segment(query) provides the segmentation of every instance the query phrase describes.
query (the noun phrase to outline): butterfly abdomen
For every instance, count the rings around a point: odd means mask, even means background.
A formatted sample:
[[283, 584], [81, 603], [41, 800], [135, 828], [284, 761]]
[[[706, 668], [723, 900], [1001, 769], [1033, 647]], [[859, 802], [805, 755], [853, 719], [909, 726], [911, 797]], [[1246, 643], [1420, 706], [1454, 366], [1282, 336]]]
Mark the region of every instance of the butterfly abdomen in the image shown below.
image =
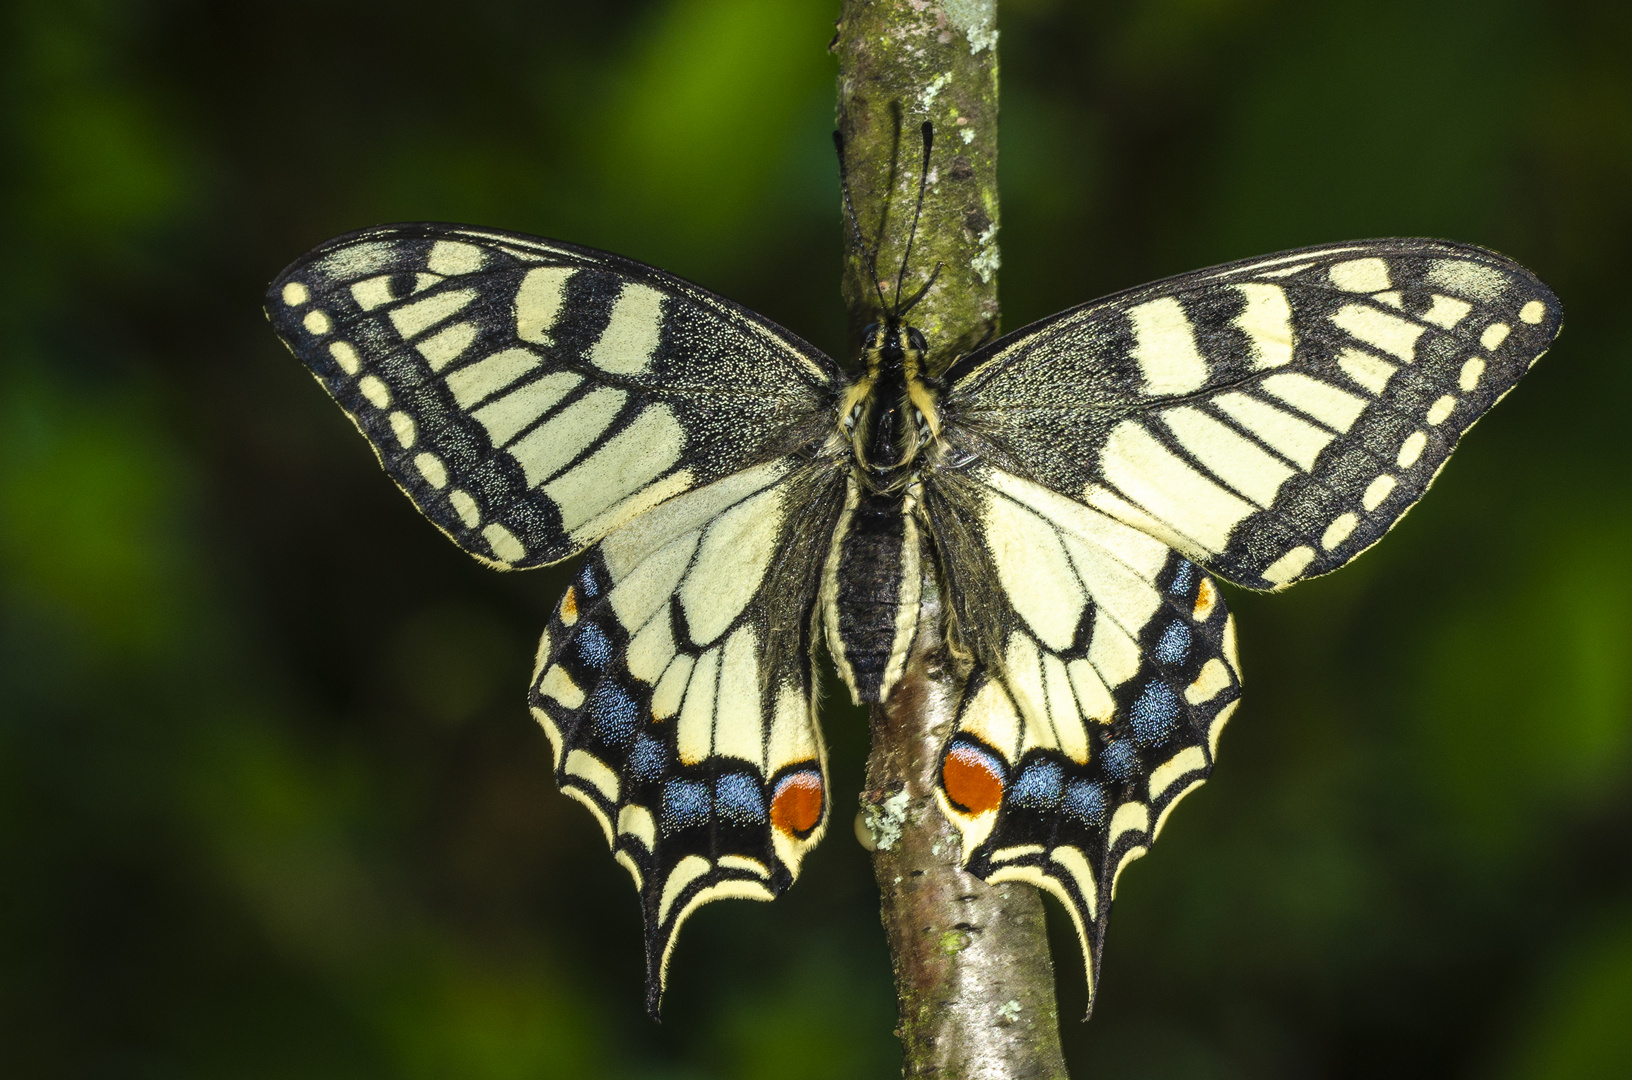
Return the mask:
[[882, 701], [899, 678], [916, 626], [920, 594], [919, 536], [911, 513], [913, 498], [907, 494], [866, 492], [854, 477], [849, 484], [846, 505], [835, 531], [824, 578], [823, 611], [829, 648], [857, 703]]

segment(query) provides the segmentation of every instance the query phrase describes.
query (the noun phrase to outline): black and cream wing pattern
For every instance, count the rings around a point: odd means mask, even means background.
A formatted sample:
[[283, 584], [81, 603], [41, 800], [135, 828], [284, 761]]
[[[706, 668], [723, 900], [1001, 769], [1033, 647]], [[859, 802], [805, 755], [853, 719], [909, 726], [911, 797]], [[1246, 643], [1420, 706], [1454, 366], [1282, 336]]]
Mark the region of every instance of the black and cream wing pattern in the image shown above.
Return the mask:
[[1341, 566], [1375, 542], [1422, 496], [1468, 427], [1514, 386], [1558, 334], [1562, 310], [1552, 292], [1518, 264], [1481, 248], [1429, 240], [1378, 240], [1306, 249], [1183, 275], [1064, 312], [961, 359], [947, 374], [942, 420], [957, 468], [925, 473], [924, 499], [964, 643], [975, 665], [943, 764], [941, 804], [962, 833], [966, 864], [986, 880], [1026, 879], [1057, 894], [1072, 913], [1095, 985], [1110, 901], [1120, 872], [1154, 843], [1176, 802], [1206, 779], [1241, 690], [1233, 621], [1210, 575], [1256, 590], [1276, 590]]
[[678, 925], [701, 903], [723, 895], [769, 899], [788, 885], [825, 824], [828, 800], [813, 698], [811, 619], [822, 559], [820, 520], [839, 511], [844, 475], [805, 451], [828, 431], [843, 377], [824, 355], [750, 312], [648, 266], [570, 245], [458, 226], [414, 225], [373, 229], [329, 242], [295, 263], [273, 282], [266, 302], [274, 328], [367, 437], [386, 471], [425, 515], [471, 555], [505, 570], [554, 563], [596, 546], [542, 636], [530, 702], [552, 742], [559, 787], [589, 808], [640, 891], [647, 932], [650, 1006], [654, 1011]]
[[1154, 842], [1180, 799], [1207, 778], [1242, 687], [1234, 624], [1216, 579], [1270, 591], [1341, 566], [1376, 541], [1422, 496], [1466, 429], [1512, 387], [1557, 335], [1562, 312], [1550, 291], [1516, 263], [1483, 249], [1432, 240], [1376, 240], [1306, 249], [1183, 275], [1063, 312], [946, 365], [896, 311], [882, 311], [854, 378], [806, 343], [742, 308], [652, 267], [568, 244], [458, 226], [414, 225], [374, 229], [326, 243], [279, 275], [266, 297], [274, 328], [360, 428], [394, 482], [462, 549], [501, 569], [534, 567], [585, 554], [540, 643], [529, 704], [551, 739], [558, 785], [590, 810], [638, 889], [646, 927], [649, 1007], [655, 1012], [678, 927], [697, 906], [720, 897], [771, 898], [788, 886], [823, 829], [831, 802], [815, 708], [814, 648], [825, 638], [856, 701], [887, 695], [916, 625], [920, 570], [939, 575], [950, 609], [946, 637], [967, 678], [940, 769], [939, 806], [960, 831], [965, 865], [987, 881], [1026, 880], [1062, 898], [1083, 946], [1092, 999], [1116, 880]]

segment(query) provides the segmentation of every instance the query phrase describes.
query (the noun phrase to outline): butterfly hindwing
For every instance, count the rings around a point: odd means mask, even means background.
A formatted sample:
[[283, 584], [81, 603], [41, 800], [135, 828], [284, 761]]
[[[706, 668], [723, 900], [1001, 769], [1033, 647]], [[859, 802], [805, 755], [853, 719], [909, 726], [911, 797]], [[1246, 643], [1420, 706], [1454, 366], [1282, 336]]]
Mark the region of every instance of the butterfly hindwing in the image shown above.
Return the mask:
[[561, 560], [661, 501], [807, 444], [830, 423], [830, 403], [842, 376], [824, 355], [765, 320], [696, 286], [631, 260], [552, 241], [453, 226], [415, 225], [373, 229], [329, 242], [287, 268], [268, 289], [267, 312], [280, 336], [359, 425], [388, 472], [425, 514], [467, 551], [500, 567], [527, 567]]
[[533, 712], [551, 737], [560, 788], [590, 808], [640, 892], [646, 928], [649, 1006], [655, 1016], [670, 952], [682, 921], [702, 903], [728, 896], [770, 900], [790, 884], [805, 853], [821, 836], [828, 804], [822, 745], [814, 714], [811, 636], [825, 542], [842, 503], [843, 473], [831, 467], [794, 458], [748, 469], [678, 497], [610, 533], [590, 554], [543, 636], [531, 698]]
[[1272, 589], [1337, 568], [1377, 541], [1424, 492], [1466, 429], [1505, 393], [1548, 347], [1561, 325], [1557, 298], [1524, 268], [1485, 249], [1430, 240], [1380, 240], [1306, 249], [1183, 275], [1071, 310], [1015, 333], [961, 361], [948, 373], [947, 422], [973, 434], [970, 450], [1157, 536], [1218, 574], [1251, 588]]
[[1178, 800], [1208, 777], [1220, 732], [1240, 696], [1234, 626], [1217, 587], [1197, 566], [1153, 537], [1037, 484], [994, 468], [975, 465], [965, 476], [926, 485], [927, 512], [937, 525], [954, 515], [975, 524], [942, 548], [959, 638], [974, 664], [943, 759], [939, 795], [943, 810], [960, 830], [966, 866], [987, 881], [1023, 880], [1052, 891], [1067, 905], [1080, 938], [1092, 995], [1111, 900], [1121, 869], [1149, 849]]

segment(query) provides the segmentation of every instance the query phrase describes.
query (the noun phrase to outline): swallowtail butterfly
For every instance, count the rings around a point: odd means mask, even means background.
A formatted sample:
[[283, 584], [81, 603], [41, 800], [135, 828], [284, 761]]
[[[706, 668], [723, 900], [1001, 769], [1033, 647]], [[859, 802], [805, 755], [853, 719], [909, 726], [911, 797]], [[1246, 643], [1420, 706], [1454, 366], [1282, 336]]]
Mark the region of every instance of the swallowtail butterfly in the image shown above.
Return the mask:
[[390, 476], [434, 524], [479, 561], [504, 570], [543, 566], [588, 553], [540, 640], [529, 705], [551, 741], [558, 785], [590, 810], [640, 893], [653, 1015], [679, 926], [699, 905], [728, 896], [769, 900], [789, 886], [824, 829], [831, 802], [813, 693], [819, 637], [857, 702], [882, 701], [900, 678], [918, 617], [922, 573], [930, 567], [949, 599], [948, 632], [969, 668], [937, 795], [972, 872], [988, 881], [1027, 881], [1059, 896], [1076, 925], [1092, 990], [1117, 876], [1153, 843], [1177, 802], [1206, 779], [1241, 687], [1234, 624], [1213, 577], [1268, 591], [1339, 568], [1374, 543], [1423, 495], [1462, 435], [1544, 353], [1561, 326], [1557, 298], [1522, 266], [1482, 248], [1428, 239], [1370, 240], [1301, 249], [1185, 274], [1061, 312], [959, 357], [939, 357], [897, 302], [868, 333], [851, 372], [791, 333], [702, 288], [632, 260], [552, 240], [455, 225], [415, 224], [369, 229], [325, 243], [280, 273], [266, 296], [272, 326], [358, 426]]

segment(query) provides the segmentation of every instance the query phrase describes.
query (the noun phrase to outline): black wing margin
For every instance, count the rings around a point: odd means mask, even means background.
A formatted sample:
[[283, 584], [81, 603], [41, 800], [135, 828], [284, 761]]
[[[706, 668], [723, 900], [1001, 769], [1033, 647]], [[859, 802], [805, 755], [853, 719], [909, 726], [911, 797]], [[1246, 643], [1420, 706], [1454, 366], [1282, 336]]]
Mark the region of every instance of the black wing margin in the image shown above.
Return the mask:
[[844, 378], [828, 357], [765, 319], [687, 282], [631, 260], [553, 241], [450, 225], [403, 225], [371, 229], [325, 243], [284, 270], [269, 287], [265, 310], [280, 336], [359, 426], [390, 476], [431, 520], [469, 553], [500, 568], [530, 567], [566, 559], [626, 520], [685, 491], [771, 460], [820, 437], [831, 422], [830, 402]]
[[1274, 589], [1335, 569], [1374, 543], [1422, 496], [1466, 430], [1507, 392], [1549, 346], [1562, 324], [1559, 300], [1534, 275], [1509, 259], [1481, 248], [1433, 240], [1368, 240], [1288, 252], [1175, 277], [1068, 311], [1010, 335], [953, 365], [943, 419], [952, 436], [978, 455], [1159, 537], [1208, 569], [1249, 588]]

